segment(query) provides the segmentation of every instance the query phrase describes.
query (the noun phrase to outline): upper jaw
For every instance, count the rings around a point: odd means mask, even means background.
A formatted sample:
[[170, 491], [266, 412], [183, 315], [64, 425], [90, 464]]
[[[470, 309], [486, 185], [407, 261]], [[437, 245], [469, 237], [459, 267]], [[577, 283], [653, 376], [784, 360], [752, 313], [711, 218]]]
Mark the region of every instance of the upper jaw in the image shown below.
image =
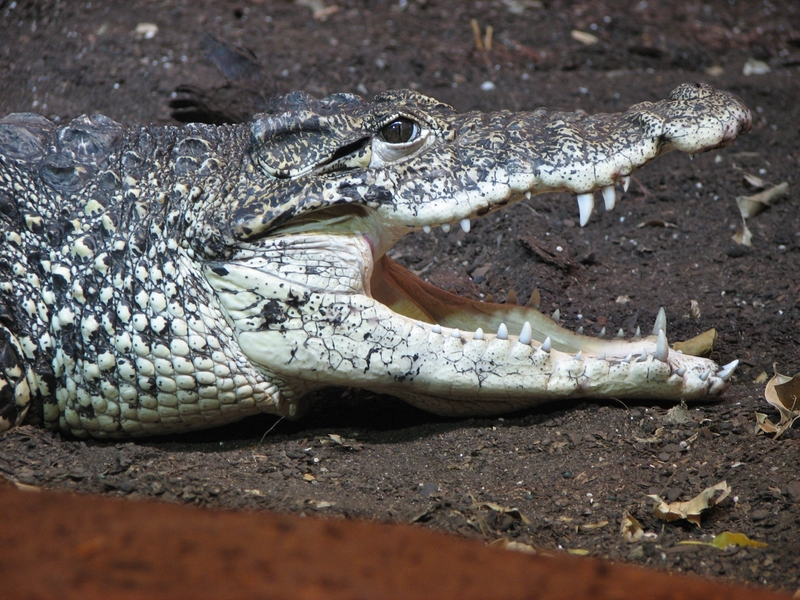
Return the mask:
[[[526, 113], [467, 114], [454, 116], [456, 135], [453, 144], [442, 143], [406, 163], [413, 174], [394, 185], [392, 202], [378, 206], [379, 213], [394, 223], [421, 228], [457, 223], [466, 229], [470, 219], [530, 195], [544, 192], [567, 191], [577, 195], [581, 226], [587, 223], [594, 207], [594, 193], [600, 192], [607, 210], [613, 209], [616, 202], [615, 184], [619, 184], [627, 191], [631, 173], [665, 152], [679, 150], [692, 155], [728, 145], [739, 135], [749, 130], [753, 118], [746, 106], [735, 96], [700, 84], [685, 84], [675, 89], [666, 100], [635, 105], [623, 113], [590, 115], [579, 113], [550, 112], [544, 109]], [[390, 187], [398, 181], [377, 171], [374, 184]], [[402, 173], [406, 165], [398, 164], [393, 168]], [[427, 166], [423, 171], [416, 163]]]

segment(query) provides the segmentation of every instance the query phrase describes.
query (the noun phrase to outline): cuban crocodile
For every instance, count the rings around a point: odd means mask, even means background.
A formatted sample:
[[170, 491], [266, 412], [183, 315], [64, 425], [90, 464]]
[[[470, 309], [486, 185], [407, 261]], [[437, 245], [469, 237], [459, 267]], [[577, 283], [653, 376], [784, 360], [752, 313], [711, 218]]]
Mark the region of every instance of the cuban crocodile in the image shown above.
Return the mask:
[[0, 431], [26, 421], [78, 436], [113, 438], [178, 432], [222, 425], [261, 411], [296, 418], [306, 410], [308, 393], [331, 384], [393, 394], [428, 411], [445, 415], [492, 415], [564, 398], [702, 399], [720, 394], [727, 386], [737, 362], [724, 366], [671, 349], [661, 317], [647, 338], [606, 340], [571, 332], [530, 307], [473, 301], [433, 288], [385, 255], [397, 240], [410, 232], [454, 224], [468, 232], [472, 219], [540, 192], [567, 191], [577, 196], [581, 226], [589, 220], [597, 191], [610, 211], [616, 202], [615, 183], [627, 188], [632, 171], [673, 148], [692, 154], [728, 145], [751, 126], [751, 113], [737, 97], [701, 84], [683, 84], [662, 101], [640, 103], [622, 113], [590, 115], [539, 110], [531, 112], [457, 113], [453, 108], [412, 90], [388, 91], [369, 102], [351, 94], [335, 94], [319, 100], [299, 91], [274, 100], [269, 110], [240, 125], [123, 126], [102, 115], [82, 116], [61, 127], [33, 113], [12, 114], [0, 120], [0, 221], [3, 236], [0, 265]]

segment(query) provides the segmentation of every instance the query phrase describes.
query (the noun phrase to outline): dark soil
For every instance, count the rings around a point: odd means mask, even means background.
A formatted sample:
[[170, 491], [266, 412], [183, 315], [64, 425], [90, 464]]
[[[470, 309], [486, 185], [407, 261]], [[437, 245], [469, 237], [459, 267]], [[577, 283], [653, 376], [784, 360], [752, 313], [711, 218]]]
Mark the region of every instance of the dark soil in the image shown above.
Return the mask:
[[[599, 210], [584, 229], [577, 226], [577, 203], [568, 195], [545, 195], [473, 223], [473, 232], [407, 236], [391, 253], [439, 286], [466, 295], [505, 298], [512, 290], [523, 300], [538, 287], [545, 313], [558, 307], [567, 327], [649, 330], [659, 306], [667, 308], [670, 340], [685, 339], [714, 326], [719, 333], [714, 358], [723, 364], [737, 357], [743, 361], [723, 402], [691, 408], [689, 421], [677, 425], [665, 415], [669, 406], [570, 403], [493, 419], [448, 420], [422, 413], [392, 398], [339, 389], [320, 395], [314, 412], [295, 424], [264, 416], [228, 428], [184, 436], [120, 444], [73, 441], [26, 426], [0, 437], [0, 472], [22, 484], [195, 504], [416, 523], [489, 542], [503, 538], [550, 550], [587, 550], [591, 555], [796, 591], [800, 572], [800, 430], [790, 430], [776, 441], [754, 433], [756, 409], [770, 414], [758, 376], [774, 368], [790, 374], [800, 370], [800, 216], [797, 209], [800, 113], [800, 9], [790, 0], [758, 3], [737, 1], [588, 3], [436, 0], [386, 3], [338, 0], [323, 19], [309, 7], [285, 1], [171, 1], [163, 2], [0, 2], [0, 114], [34, 110], [59, 121], [99, 111], [121, 122], [175, 123], [172, 114], [223, 121], [247, 118], [272, 95], [301, 88], [318, 96], [332, 92], [376, 93], [388, 88], [413, 87], [464, 110], [559, 108], [592, 112], [621, 110], [638, 101], [661, 99], [681, 81], [704, 81], [739, 94], [755, 113], [753, 130], [728, 149], [700, 156], [668, 155], [640, 172], [612, 214]], [[725, 479], [733, 494], [704, 516], [702, 527], [656, 520], [647, 494], [685, 500]], [[752, 249], [734, 243], [731, 236], [742, 226], [734, 198], [754, 192], [742, 181], [745, 171], [774, 184], [789, 182], [789, 196], [751, 221]], [[679, 542], [709, 538], [729, 529], [769, 545], [723, 551]], [[630, 545], [620, 537], [619, 522], [627, 510], [658, 538]], [[517, 240], [525, 235], [578, 265], [568, 270], [541, 261]], [[470, 19], [494, 30], [491, 50], [477, 49]], [[769, 74], [743, 75], [748, 58], [770, 65]], [[148, 40], [134, 34], [139, 23], [157, 23], [158, 33]], [[586, 46], [570, 37], [573, 29], [594, 34], [600, 43]], [[691, 300], [698, 302], [700, 317], [689, 317]], [[483, 277], [470, 277], [476, 268], [491, 264]], [[220, 44], [242, 47], [238, 55]]]

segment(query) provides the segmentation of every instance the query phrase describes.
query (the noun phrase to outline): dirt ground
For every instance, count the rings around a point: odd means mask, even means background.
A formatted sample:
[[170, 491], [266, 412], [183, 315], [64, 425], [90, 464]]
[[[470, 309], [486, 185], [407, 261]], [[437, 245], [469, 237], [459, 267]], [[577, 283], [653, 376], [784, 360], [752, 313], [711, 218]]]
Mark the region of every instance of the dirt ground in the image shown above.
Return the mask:
[[[101, 112], [119, 121], [176, 124], [176, 119], [244, 120], [274, 94], [300, 89], [319, 95], [340, 91], [370, 95], [388, 88], [413, 87], [464, 110], [531, 110], [541, 106], [566, 110], [619, 111], [638, 101], [663, 99], [679, 82], [702, 81], [739, 94], [754, 112], [754, 129], [726, 150], [699, 156], [669, 155], [640, 171], [614, 212], [597, 211], [585, 228], [579, 228], [576, 201], [564, 194], [540, 196], [473, 223], [472, 232], [407, 235], [390, 253], [435, 284], [463, 295], [526, 298], [538, 287], [545, 313], [559, 308], [565, 325], [590, 331], [650, 329], [659, 306], [666, 307], [671, 342], [715, 327], [719, 334], [714, 357], [721, 363], [741, 359], [732, 387], [720, 403], [692, 407], [682, 424], [666, 416], [670, 405], [569, 403], [492, 419], [442, 420], [391, 398], [346, 389], [322, 393], [310, 415], [293, 424], [268, 415], [200, 434], [123, 443], [83, 443], [24, 426], [0, 437], [0, 473], [22, 484], [136, 498], [155, 497], [167, 502], [409, 523], [492, 542], [503, 538], [553, 552], [585, 551], [593, 556], [794, 591], [800, 587], [800, 429], [790, 430], [776, 441], [754, 432], [756, 410], [770, 414], [758, 375], [800, 372], [800, 218], [797, 208], [800, 117], [800, 11], [793, 1], [755, 1], [575, 3], [516, 0], [466, 2], [447, 0], [291, 2], [287, 1], [35, 2], [0, 0], [0, 113], [31, 111], [62, 121], [84, 113]], [[704, 516], [702, 526], [657, 521], [647, 494], [684, 500], [725, 479], [733, 492]], [[773, 184], [789, 182], [789, 196], [750, 221], [752, 248], [736, 244], [731, 237], [742, 226], [734, 198], [754, 193], [742, 179], [746, 172]], [[678, 542], [709, 539], [724, 531], [740, 532], [768, 546], [725, 550]], [[657, 537], [631, 544], [621, 538], [618, 524], [627, 510]], [[567, 269], [541, 260], [518, 241], [526, 235], [573, 264]], [[594, 35], [598, 43], [576, 41], [573, 30]], [[471, 19], [483, 34], [483, 48], [477, 47]], [[239, 55], [222, 49], [222, 42], [243, 48]], [[693, 299], [701, 314], [689, 315]]]

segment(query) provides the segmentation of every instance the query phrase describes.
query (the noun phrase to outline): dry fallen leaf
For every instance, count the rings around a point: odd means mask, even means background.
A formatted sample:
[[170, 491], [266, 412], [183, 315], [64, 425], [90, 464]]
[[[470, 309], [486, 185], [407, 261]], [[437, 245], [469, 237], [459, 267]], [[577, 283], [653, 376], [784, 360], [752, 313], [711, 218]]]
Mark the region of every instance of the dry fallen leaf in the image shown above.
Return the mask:
[[714, 547], [724, 551], [731, 546], [736, 546], [745, 547], [747, 546], [760, 548], [767, 547], [767, 543], [756, 541], [751, 539], [744, 534], [726, 531], [719, 534], [710, 542], [705, 542], [689, 540], [678, 542], [678, 544], [691, 545], [704, 545]]
[[673, 349], [682, 351], [685, 354], [693, 356], [705, 357], [709, 356], [713, 349], [714, 344], [717, 338], [717, 330], [712, 328], [690, 339], [680, 342], [674, 342]]
[[800, 373], [790, 376], [780, 374], [775, 370], [774, 375], [767, 384], [764, 393], [765, 398], [769, 404], [778, 410], [781, 416], [781, 421], [776, 427], [765, 416], [762, 424], [757, 415], [757, 423], [762, 430], [769, 432], [763, 427], [775, 427], [775, 438], [779, 436], [793, 425], [794, 421], [800, 418]]
[[571, 30], [571, 38], [585, 45], [593, 45], [599, 43], [599, 38], [596, 36], [587, 32], [582, 31], [578, 30]]
[[624, 540], [630, 543], [636, 542], [642, 539], [644, 531], [639, 521], [628, 512], [626, 510], [621, 521], [620, 532]]
[[681, 403], [669, 409], [666, 414], [666, 421], [673, 424], [685, 424], [693, 421], [692, 416], [685, 401], [681, 399]]
[[766, 372], [762, 371], [754, 380], [753, 382], [757, 384], [759, 384], [764, 383], [768, 381], [769, 377]]
[[513, 507], [506, 507], [493, 502], [484, 502], [473, 505], [473, 507], [486, 508], [502, 514], [507, 514], [516, 519], [518, 519], [525, 524], [530, 524], [533, 522], [518, 509]]
[[765, 188], [768, 184], [765, 180], [755, 175], [745, 172], [744, 171], [743, 176], [744, 181], [751, 187], [755, 189], [761, 189]]
[[788, 182], [784, 182], [753, 195], [747, 196], [738, 196], [736, 200], [740, 213], [744, 219], [752, 218], [773, 204], [779, 199], [787, 195], [789, 188]]
[[717, 484], [706, 489], [689, 501], [668, 503], [657, 495], [648, 495], [655, 503], [653, 515], [668, 522], [685, 519], [700, 527], [700, 516], [703, 511], [714, 506], [726, 498], [732, 490], [725, 480]]
[[742, 217], [742, 222], [743, 230], [735, 233], [732, 237], [733, 241], [738, 244], [747, 246], [752, 248], [752, 233], [747, 226], [745, 217]]
[[755, 412], [756, 421], [756, 425], [755, 434], [757, 435], [761, 432], [772, 434], [777, 432], [778, 428], [772, 423], [767, 414], [763, 413]]

